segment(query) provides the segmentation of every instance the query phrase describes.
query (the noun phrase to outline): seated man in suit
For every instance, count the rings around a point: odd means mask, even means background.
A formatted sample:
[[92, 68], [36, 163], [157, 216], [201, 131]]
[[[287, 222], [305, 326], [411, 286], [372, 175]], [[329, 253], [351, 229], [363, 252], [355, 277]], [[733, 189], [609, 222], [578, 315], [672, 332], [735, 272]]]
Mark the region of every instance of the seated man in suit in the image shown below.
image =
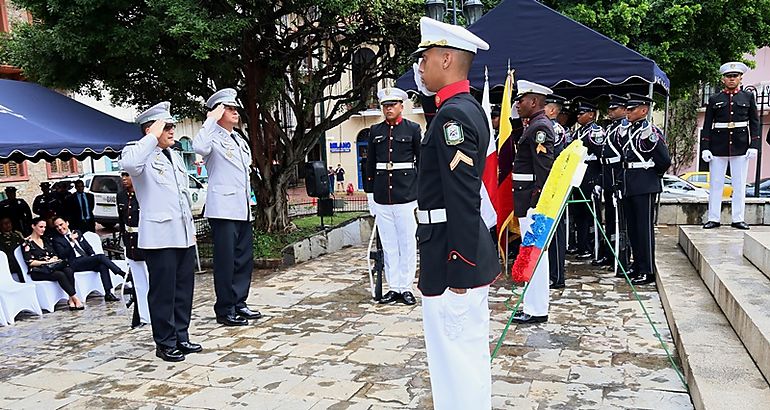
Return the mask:
[[67, 261], [70, 267], [76, 271], [96, 271], [100, 273], [102, 283], [104, 287], [105, 295], [105, 301], [116, 301], [120, 300], [117, 296], [112, 293], [112, 284], [109, 272], [111, 271], [116, 274], [125, 277], [125, 273], [104, 254], [95, 254], [93, 249], [80, 232], [76, 230], [70, 230], [68, 221], [64, 218], [59, 216], [54, 219], [53, 222], [58, 234], [52, 236], [52, 242], [55, 250], [59, 258]]

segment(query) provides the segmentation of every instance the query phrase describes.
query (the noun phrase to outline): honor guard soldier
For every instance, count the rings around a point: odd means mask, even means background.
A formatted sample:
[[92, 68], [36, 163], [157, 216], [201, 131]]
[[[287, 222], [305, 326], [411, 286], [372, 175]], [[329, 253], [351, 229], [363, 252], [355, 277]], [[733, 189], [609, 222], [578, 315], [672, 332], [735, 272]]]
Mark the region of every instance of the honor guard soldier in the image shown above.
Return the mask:
[[33, 203], [33, 212], [37, 215], [43, 218], [48, 218], [52, 215], [51, 204], [52, 198], [52, 194], [50, 188], [51, 186], [49, 182], [43, 182], [39, 185], [42, 192], [34, 198]]
[[150, 280], [148, 299], [153, 337], [156, 344], [156, 356], [166, 361], [182, 361], [188, 353], [201, 352], [202, 346], [189, 341], [188, 331], [190, 320], [194, 287], [195, 231], [192, 214], [187, 171], [180, 155], [170, 150], [174, 143], [174, 120], [169, 112], [170, 102], [161, 102], [136, 117], [144, 137], [124, 147], [119, 164], [132, 178], [138, 201], [143, 210], [140, 215], [138, 245], [144, 252]]
[[[622, 191], [620, 187], [622, 183], [623, 163], [623, 146], [628, 129], [630, 125], [626, 117], [626, 110], [627, 98], [619, 95], [609, 94], [608, 114], [611, 122], [607, 127], [605, 142], [600, 159], [601, 165], [601, 183], [604, 200], [604, 210], [605, 232], [613, 247], [624, 269], [628, 268], [629, 257], [625, 235], [625, 222], [621, 203]], [[614, 265], [617, 277], [624, 277], [622, 271], [618, 272], [615, 259], [610, 252], [592, 263], [597, 266], [608, 265]]]
[[384, 268], [389, 290], [378, 303], [382, 304], [393, 303], [400, 300], [408, 306], [417, 303], [412, 291], [416, 268], [416, 240], [415, 235], [417, 224], [414, 215], [417, 204], [417, 167], [420, 149], [421, 130], [419, 125], [402, 117], [403, 103], [408, 97], [405, 91], [396, 88], [384, 88], [377, 93], [386, 120], [371, 127], [367, 151], [367, 162], [365, 192], [373, 196], [376, 212], [375, 217], [384, 253]]
[[[588, 101], [580, 99], [578, 103], [577, 110], [577, 121], [581, 126], [576, 132], [576, 138], [581, 140], [583, 144], [587, 149], [588, 155], [585, 160], [587, 167], [580, 189], [585, 198], [592, 201], [590, 204], [578, 203], [574, 209], [574, 215], [576, 219], [577, 241], [578, 253], [575, 259], [584, 260], [591, 259], [593, 253], [590, 248], [591, 243], [604, 251], [603, 241], [595, 234], [595, 242], [591, 241], [590, 232], [592, 223], [596, 232], [598, 232], [597, 220], [600, 218], [601, 200], [599, 196], [600, 188], [601, 166], [599, 161], [605, 140], [605, 132], [596, 122], [597, 107]], [[582, 200], [583, 196], [573, 194], [574, 199]], [[587, 205], [592, 206], [596, 217], [592, 215]]]
[[[548, 253], [550, 276], [549, 284], [551, 289], [559, 289], [565, 287], [565, 266], [566, 244], [566, 223], [565, 216], [563, 214], [556, 227], [554, 235], [551, 244], [548, 249]], [[566, 102], [566, 98], [553, 94], [546, 95], [545, 115], [551, 120], [554, 131], [554, 159], [561, 153], [566, 146], [566, 131], [562, 125], [557, 120]]]
[[480, 213], [481, 183], [490, 136], [490, 125], [480, 104], [470, 94], [470, 85], [467, 76], [477, 49], [488, 50], [489, 44], [465, 29], [424, 17], [420, 19], [422, 39], [415, 55], [420, 56], [417, 82], [436, 95], [434, 100], [438, 109], [421, 143], [420, 164], [418, 171], [418, 220], [417, 237], [420, 254], [420, 275], [418, 285], [423, 295], [423, 321], [434, 408], [438, 410], [451, 409], [491, 409], [491, 376], [489, 342], [489, 315], [488, 300], [489, 286], [500, 273], [498, 257], [493, 241]]
[[708, 221], [704, 224], [703, 229], [712, 229], [721, 226], [721, 215], [722, 193], [726, 171], [729, 162], [732, 181], [732, 228], [748, 230], [750, 226], [744, 221], [745, 193], [748, 161], [756, 157], [760, 142], [759, 118], [754, 95], [740, 88], [742, 76], [749, 68], [741, 62], [730, 62], [721, 66], [720, 71], [725, 88], [720, 92], [710, 97], [705, 114], [701, 142], [703, 160], [709, 163], [709, 171], [710, 179]]
[[662, 190], [662, 176], [671, 164], [670, 157], [663, 132], [656, 126], [648, 122], [647, 117], [653, 100], [647, 96], [636, 94], [627, 94], [627, 118], [631, 124], [624, 143], [623, 204], [626, 215], [633, 257], [633, 261], [628, 277], [636, 277], [631, 281], [636, 286], [655, 282], [654, 236], [653, 229], [654, 199]]
[[23, 199], [17, 197], [17, 187], [9, 186], [5, 188], [5, 193], [8, 198], [0, 202], [0, 217], [5, 216], [11, 218], [14, 229], [27, 235], [31, 232], [31, 226], [32, 212], [27, 202]]
[[131, 177], [126, 171], [121, 171], [121, 181], [124, 189], [117, 192], [117, 202], [120, 230], [125, 252], [125, 257], [131, 272], [132, 281], [134, 286], [134, 311], [132, 319], [132, 328], [151, 323], [148, 302], [149, 278], [143, 250], [138, 246], [139, 230], [139, 219], [140, 209]]
[[216, 297], [214, 308], [217, 322], [226, 326], [240, 326], [248, 324], [248, 319], [258, 319], [262, 317], [261, 312], [250, 310], [246, 303], [250, 287], [253, 268], [253, 245], [252, 216], [250, 203], [252, 154], [248, 143], [235, 129], [240, 119], [238, 111], [237, 93], [234, 89], [226, 88], [216, 92], [207, 100], [206, 105], [209, 110], [208, 117], [192, 144], [196, 153], [203, 156], [209, 176], [205, 212], [211, 226], [214, 245], [214, 281]]
[[[519, 80], [517, 86], [516, 107], [521, 118], [529, 121], [517, 143], [512, 176], [513, 180], [514, 214], [518, 219], [522, 234], [528, 231], [532, 221], [527, 211], [535, 208], [554, 161], [554, 143], [556, 139], [553, 123], [544, 113], [546, 97], [552, 93], [551, 89], [529, 81]], [[549, 297], [549, 258], [541, 258], [530, 280], [529, 286], [523, 300], [524, 308], [514, 314], [513, 321], [522, 324], [542, 323], [548, 321]]]

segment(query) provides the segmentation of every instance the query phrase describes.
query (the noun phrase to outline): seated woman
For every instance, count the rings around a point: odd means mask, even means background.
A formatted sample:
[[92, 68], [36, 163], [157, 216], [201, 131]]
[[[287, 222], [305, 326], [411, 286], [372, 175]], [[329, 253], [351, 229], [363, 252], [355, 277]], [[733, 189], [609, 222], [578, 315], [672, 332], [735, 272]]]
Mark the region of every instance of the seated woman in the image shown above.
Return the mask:
[[24, 259], [29, 269], [29, 274], [32, 280], [39, 281], [49, 281], [58, 282], [64, 291], [69, 295], [68, 304], [70, 310], [81, 310], [85, 307], [76, 295], [74, 284], [75, 282], [73, 269], [68, 266], [66, 261], [61, 260], [56, 254], [49, 239], [44, 237], [46, 229], [46, 223], [45, 219], [38, 217], [32, 220], [32, 234], [21, 244]]

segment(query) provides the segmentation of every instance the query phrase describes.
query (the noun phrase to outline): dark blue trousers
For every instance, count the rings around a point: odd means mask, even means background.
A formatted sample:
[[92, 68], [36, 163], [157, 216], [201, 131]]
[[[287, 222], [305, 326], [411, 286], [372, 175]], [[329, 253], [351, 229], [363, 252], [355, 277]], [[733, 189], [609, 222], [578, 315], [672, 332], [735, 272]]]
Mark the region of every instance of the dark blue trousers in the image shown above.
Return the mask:
[[213, 254], [214, 270], [214, 280], [216, 299], [214, 309], [216, 316], [224, 316], [234, 313], [236, 308], [245, 308], [251, 282], [251, 277], [254, 265], [253, 258], [253, 237], [252, 226], [250, 222], [215, 218], [209, 218], [214, 244]]

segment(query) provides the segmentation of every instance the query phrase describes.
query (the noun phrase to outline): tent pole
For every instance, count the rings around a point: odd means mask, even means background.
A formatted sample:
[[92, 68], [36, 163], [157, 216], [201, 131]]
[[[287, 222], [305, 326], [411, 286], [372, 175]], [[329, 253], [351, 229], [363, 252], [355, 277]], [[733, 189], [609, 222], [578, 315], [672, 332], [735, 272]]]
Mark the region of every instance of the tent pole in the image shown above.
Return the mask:
[[668, 135], [668, 106], [672, 96], [666, 95], [666, 113], [664, 114], [663, 121], [663, 134]]

